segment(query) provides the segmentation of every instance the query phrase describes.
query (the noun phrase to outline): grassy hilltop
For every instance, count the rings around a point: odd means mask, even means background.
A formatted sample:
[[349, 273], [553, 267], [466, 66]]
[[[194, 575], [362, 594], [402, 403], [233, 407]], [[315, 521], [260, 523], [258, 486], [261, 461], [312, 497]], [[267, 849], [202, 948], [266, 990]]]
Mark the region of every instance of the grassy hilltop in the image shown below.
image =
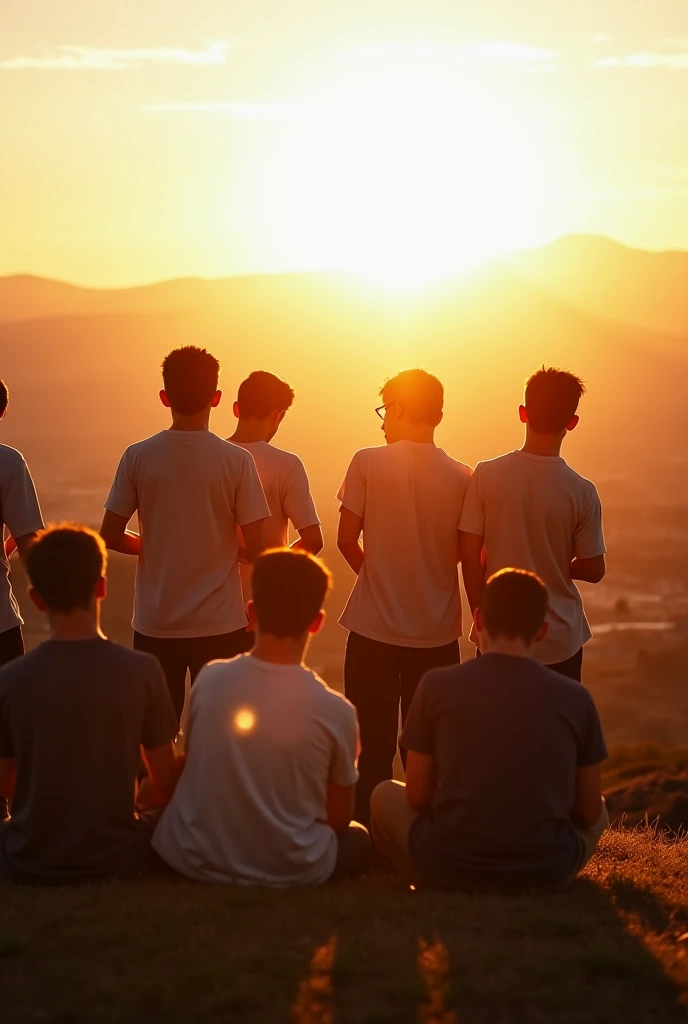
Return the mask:
[[688, 840], [669, 841], [651, 831], [611, 832], [603, 838], [599, 854], [572, 888], [565, 892], [505, 897], [410, 890], [389, 879], [371, 879], [321, 889], [274, 891], [257, 888], [200, 886], [157, 880], [80, 889], [41, 891], [0, 886], [0, 1005], [4, 1024], [28, 1021], [60, 1022], [193, 1021], [319, 1024], [338, 1022], [430, 1022], [434, 1024], [508, 1024], [557, 1020], [569, 1024], [668, 1024], [688, 1019]]

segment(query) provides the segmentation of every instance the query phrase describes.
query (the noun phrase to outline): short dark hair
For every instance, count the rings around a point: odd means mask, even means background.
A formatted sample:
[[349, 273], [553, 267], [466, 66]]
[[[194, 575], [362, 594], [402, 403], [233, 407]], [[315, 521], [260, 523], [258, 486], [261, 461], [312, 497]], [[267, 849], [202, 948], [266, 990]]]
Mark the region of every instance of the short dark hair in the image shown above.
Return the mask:
[[401, 372], [385, 381], [379, 393], [386, 404], [397, 401], [404, 406], [411, 420], [437, 426], [442, 418], [444, 391], [443, 386], [437, 377], [420, 368], [413, 368]]
[[0, 417], [4, 414], [7, 409], [9, 402], [9, 390], [7, 384], [0, 378]]
[[321, 608], [325, 597], [331, 585], [331, 574], [321, 561], [305, 551], [280, 548], [262, 553], [255, 561], [252, 580], [253, 599], [257, 623], [262, 632], [279, 637], [301, 637], [314, 620]]
[[580, 399], [585, 393], [585, 386], [582, 380], [570, 372], [557, 368], [544, 366], [527, 379], [525, 391], [525, 403], [530, 427], [537, 433], [556, 434], [565, 429], [575, 415]]
[[192, 415], [203, 411], [210, 403], [218, 387], [220, 364], [218, 360], [205, 349], [194, 346], [184, 346], [169, 353], [163, 362], [162, 367], [164, 385], [172, 410], [182, 415]]
[[240, 416], [249, 418], [264, 419], [271, 414], [278, 411], [285, 411], [291, 407], [295, 394], [290, 385], [283, 379], [267, 371], [259, 370], [251, 373], [241, 384], [238, 391], [237, 400]]
[[491, 637], [517, 638], [530, 645], [545, 620], [548, 608], [548, 592], [542, 580], [534, 573], [521, 569], [505, 568], [491, 576], [487, 581], [483, 595], [481, 607], [484, 624]]
[[82, 525], [74, 523], [63, 523], [40, 532], [28, 551], [26, 566], [29, 579], [33, 587], [51, 611], [67, 613], [78, 608], [89, 609], [97, 583], [106, 570], [107, 554], [104, 542], [98, 534]]

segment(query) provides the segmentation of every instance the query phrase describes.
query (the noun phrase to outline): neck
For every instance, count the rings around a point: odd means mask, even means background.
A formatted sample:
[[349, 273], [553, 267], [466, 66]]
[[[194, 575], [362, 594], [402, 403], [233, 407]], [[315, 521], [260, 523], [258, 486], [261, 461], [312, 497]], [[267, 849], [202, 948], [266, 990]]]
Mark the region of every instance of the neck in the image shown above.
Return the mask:
[[526, 428], [526, 432], [525, 441], [521, 450], [525, 453], [542, 456], [559, 456], [563, 440], [565, 436], [565, 432], [560, 434], [542, 434], [536, 433], [529, 428]]
[[256, 641], [251, 654], [259, 659], [270, 663], [287, 665], [289, 664], [300, 665], [303, 661], [304, 654], [308, 643], [309, 635], [297, 638], [288, 637], [284, 638], [268, 634], [263, 634], [257, 629], [256, 636]]
[[81, 640], [94, 639], [98, 637], [106, 638], [100, 628], [100, 622], [99, 609], [76, 609], [66, 614], [51, 612], [47, 612], [51, 639], [60, 641], [71, 640]]
[[238, 443], [269, 442], [274, 435], [274, 430], [270, 422], [266, 420], [252, 419], [243, 419], [239, 418], [235, 431], [229, 440]]
[[201, 431], [209, 429], [210, 409], [206, 409], [197, 414], [189, 415], [182, 415], [172, 410], [172, 425], [170, 429], [181, 431]]
[[499, 636], [494, 638], [484, 631], [481, 635], [481, 650], [485, 653], [495, 653], [527, 658], [532, 658], [532, 645], [526, 645], [522, 639], [518, 638], [510, 638]]
[[435, 428], [427, 424], [420, 423], [414, 424], [404, 424], [399, 431], [399, 435], [396, 440], [404, 440], [417, 443], [423, 443], [434, 444], [434, 436]]

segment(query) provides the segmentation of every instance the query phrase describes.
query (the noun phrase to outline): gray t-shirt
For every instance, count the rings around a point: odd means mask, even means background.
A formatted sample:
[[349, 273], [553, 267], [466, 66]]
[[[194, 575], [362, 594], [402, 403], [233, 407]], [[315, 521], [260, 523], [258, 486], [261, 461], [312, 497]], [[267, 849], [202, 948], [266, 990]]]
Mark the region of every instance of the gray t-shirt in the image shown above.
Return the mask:
[[430, 811], [414, 821], [409, 838], [410, 855], [420, 870], [429, 875], [473, 884], [524, 885], [558, 884], [571, 876], [580, 860], [582, 843], [570, 817], [574, 801], [577, 768], [600, 763], [608, 756], [599, 719], [591, 694], [587, 689], [528, 658], [490, 653], [459, 666], [430, 671], [422, 680], [409, 711], [400, 743], [410, 751], [435, 756], [439, 782]]
[[160, 665], [152, 655], [135, 652], [102, 638], [68, 641], [48, 641], [0, 670], [0, 757], [16, 760], [17, 777], [10, 821], [0, 829], [0, 873], [25, 881], [50, 882], [96, 879], [127, 871], [140, 857], [142, 844], [150, 835], [135, 816], [134, 797], [141, 745], [152, 750], [173, 740], [178, 725]]
[[4, 526], [15, 539], [40, 530], [44, 525], [33, 481], [28, 468], [21, 454], [11, 447], [0, 445], [0, 633], [22, 624], [19, 607], [10, 585], [10, 567], [4, 552]]
[[128, 520], [138, 511], [141, 536], [141, 556], [137, 563], [133, 624], [135, 630], [149, 637], [180, 638], [215, 636], [244, 628], [247, 622], [239, 577], [237, 528], [268, 518], [270, 513], [252, 457], [245, 450], [222, 439], [209, 430], [189, 431], [167, 429], [131, 446], [123, 454], [105, 508]]

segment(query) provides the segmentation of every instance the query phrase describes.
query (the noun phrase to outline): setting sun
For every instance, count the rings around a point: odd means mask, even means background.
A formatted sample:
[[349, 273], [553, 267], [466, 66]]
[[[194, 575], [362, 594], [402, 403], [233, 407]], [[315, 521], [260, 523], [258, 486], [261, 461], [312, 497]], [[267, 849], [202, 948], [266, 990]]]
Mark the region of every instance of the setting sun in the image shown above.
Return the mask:
[[509, 96], [491, 89], [481, 77], [452, 64], [394, 54], [389, 59], [352, 61], [352, 71], [312, 99], [296, 105], [280, 126], [279, 160], [268, 167], [266, 186], [274, 199], [268, 218], [276, 240], [287, 246], [292, 262], [341, 268], [387, 289], [409, 291], [464, 271], [500, 251], [534, 245], [557, 233], [562, 177], [551, 173], [560, 156], [542, 111], [510, 103]]

